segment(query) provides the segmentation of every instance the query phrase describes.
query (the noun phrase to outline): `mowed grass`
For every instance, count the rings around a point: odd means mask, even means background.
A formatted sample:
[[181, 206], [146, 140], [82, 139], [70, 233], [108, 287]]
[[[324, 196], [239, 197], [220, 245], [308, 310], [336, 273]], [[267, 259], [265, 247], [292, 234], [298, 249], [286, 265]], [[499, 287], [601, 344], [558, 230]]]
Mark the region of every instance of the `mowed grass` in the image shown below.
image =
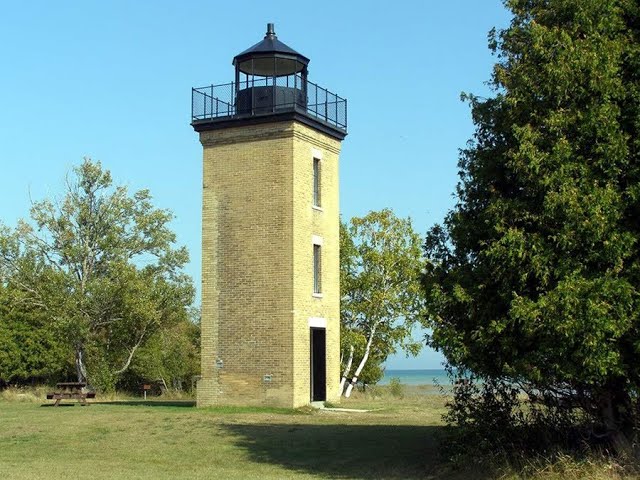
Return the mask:
[[372, 479], [504, 479], [531, 478], [536, 480], [567, 479], [619, 479], [638, 478], [605, 461], [589, 460], [581, 463], [566, 457], [554, 463], [530, 463], [529, 468], [481, 470], [472, 465], [449, 465], [439, 454], [439, 441], [446, 441], [442, 420], [445, 398], [422, 387], [405, 388], [405, 398], [393, 398], [383, 387], [342, 402], [340, 407], [373, 409], [366, 413], [354, 413], [266, 408], [195, 408], [192, 401], [143, 401], [132, 399], [99, 400], [85, 408], [67, 402], [67, 406], [53, 408], [38, 395], [0, 395], [0, 479], [90, 478], [95, 479]]
[[343, 413], [326, 411], [246, 408], [216, 408], [196, 409], [190, 401], [163, 402], [119, 401], [101, 403], [99, 400], [87, 407], [71, 404], [55, 408], [38, 403], [0, 401], [0, 479], [39, 479], [60, 477], [106, 479], [168, 479], [183, 478], [196, 479], [377, 478], [445, 478], [438, 472], [437, 433], [442, 427], [443, 399], [435, 395], [416, 395], [402, 400], [362, 397], [343, 403], [343, 407], [369, 407], [377, 410], [366, 413]]

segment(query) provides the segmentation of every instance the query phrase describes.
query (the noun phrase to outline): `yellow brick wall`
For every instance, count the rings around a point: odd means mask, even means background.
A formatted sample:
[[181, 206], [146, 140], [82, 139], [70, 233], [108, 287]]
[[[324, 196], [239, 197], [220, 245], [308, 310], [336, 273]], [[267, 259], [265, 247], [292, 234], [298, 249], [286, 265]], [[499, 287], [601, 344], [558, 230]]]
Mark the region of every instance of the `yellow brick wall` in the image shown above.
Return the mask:
[[[294, 406], [310, 403], [310, 384], [309, 349], [310, 341], [309, 318], [323, 318], [326, 322], [326, 352], [327, 400], [334, 402], [339, 400], [339, 251], [339, 208], [338, 159], [340, 148], [339, 141], [296, 122], [293, 146], [294, 160], [294, 237], [294, 303], [295, 307], [294, 322]], [[313, 297], [313, 239], [314, 234], [322, 239], [321, 254], [322, 262], [321, 275], [322, 297]], [[320, 156], [321, 183], [320, 210], [313, 208], [313, 156]]]
[[[335, 401], [337, 397], [339, 359], [338, 182], [339, 141], [295, 121], [289, 121], [200, 132], [200, 139], [204, 149], [203, 166], [202, 341], [202, 377], [198, 384], [198, 406], [225, 404], [299, 406], [310, 402], [309, 317], [321, 317], [327, 320], [327, 399]], [[312, 234], [323, 237], [322, 299], [313, 297]], [[322, 212], [312, 208], [314, 152], [322, 156]]]

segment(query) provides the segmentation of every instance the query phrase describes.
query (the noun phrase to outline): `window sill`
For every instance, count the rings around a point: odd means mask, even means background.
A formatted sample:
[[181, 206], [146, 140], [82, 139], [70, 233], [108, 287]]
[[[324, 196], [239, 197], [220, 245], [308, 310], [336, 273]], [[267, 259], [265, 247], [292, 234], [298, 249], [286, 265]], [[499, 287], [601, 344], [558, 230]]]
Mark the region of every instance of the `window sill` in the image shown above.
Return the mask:
[[314, 205], [313, 204], [312, 209], [316, 211], [322, 212], [325, 210], [321, 207], [316, 205]]
[[323, 298], [323, 294], [321, 293], [312, 293], [312, 297], [315, 298]]

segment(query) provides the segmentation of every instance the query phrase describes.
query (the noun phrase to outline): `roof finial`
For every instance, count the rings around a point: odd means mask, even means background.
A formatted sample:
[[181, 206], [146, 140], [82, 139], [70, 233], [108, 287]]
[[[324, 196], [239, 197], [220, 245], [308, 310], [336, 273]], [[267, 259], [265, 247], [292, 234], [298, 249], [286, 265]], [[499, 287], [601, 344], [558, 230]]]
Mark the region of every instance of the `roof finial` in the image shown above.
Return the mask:
[[272, 37], [276, 37], [276, 35], [274, 29], [274, 24], [272, 23], [268, 23], [267, 26], [267, 30], [265, 38]]

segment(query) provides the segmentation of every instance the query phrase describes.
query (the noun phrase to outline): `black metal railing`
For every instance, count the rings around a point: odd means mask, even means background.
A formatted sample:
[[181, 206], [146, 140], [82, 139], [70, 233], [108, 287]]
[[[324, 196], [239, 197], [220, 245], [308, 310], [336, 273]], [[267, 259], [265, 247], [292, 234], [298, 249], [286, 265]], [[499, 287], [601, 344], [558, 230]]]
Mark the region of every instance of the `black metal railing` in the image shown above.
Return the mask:
[[287, 77], [272, 77], [252, 79], [240, 82], [236, 93], [235, 82], [192, 89], [192, 122], [220, 119], [235, 118], [291, 111], [301, 111], [343, 131], [347, 130], [347, 100], [309, 81], [303, 82], [299, 75]]

